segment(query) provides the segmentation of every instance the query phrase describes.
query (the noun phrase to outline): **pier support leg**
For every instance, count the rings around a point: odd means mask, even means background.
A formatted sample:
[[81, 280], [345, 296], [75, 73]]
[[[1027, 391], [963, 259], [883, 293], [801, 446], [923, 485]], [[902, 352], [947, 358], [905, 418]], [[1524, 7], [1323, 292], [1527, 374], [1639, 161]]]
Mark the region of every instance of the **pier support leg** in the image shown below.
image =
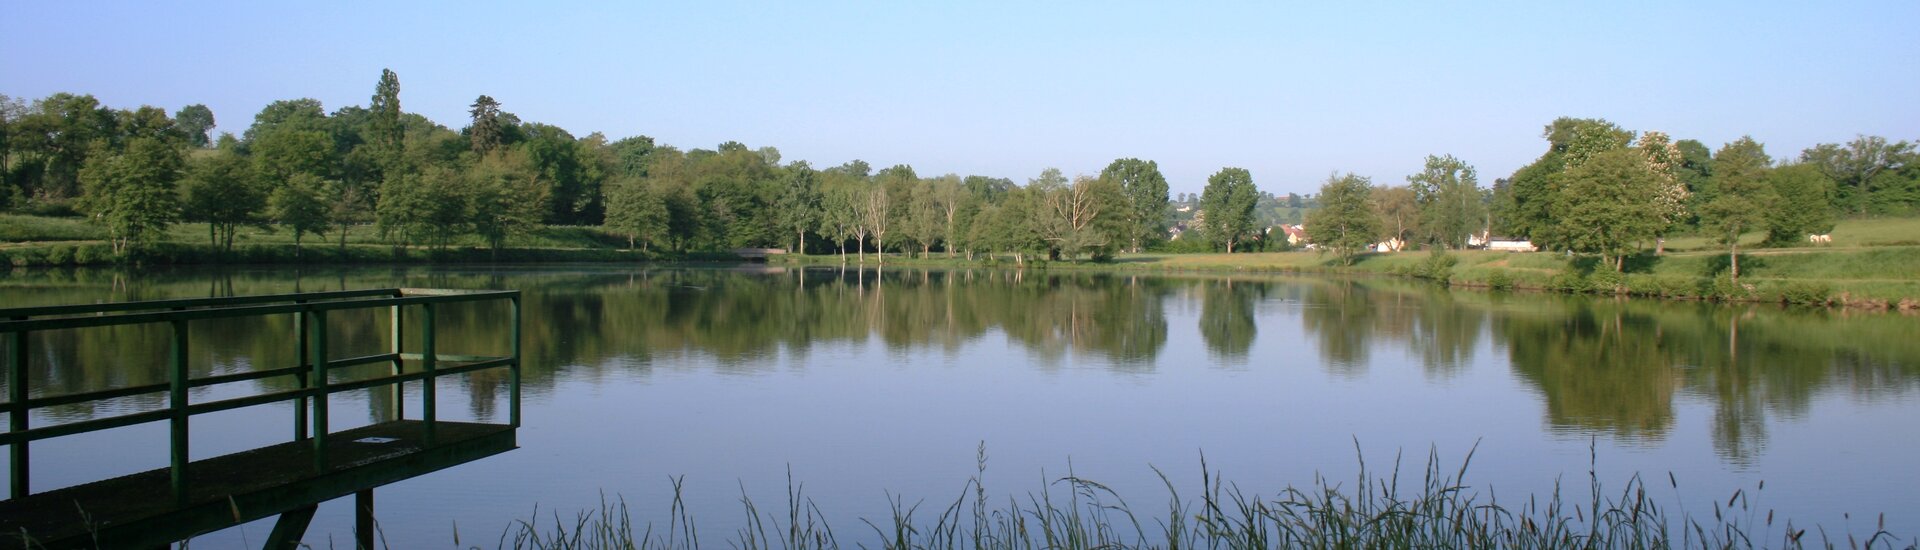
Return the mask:
[[355, 514], [355, 523], [354, 532], [357, 548], [361, 550], [373, 550], [375, 537], [373, 516], [374, 510], [373, 489], [356, 491], [354, 500]]
[[318, 508], [317, 504], [291, 510], [280, 515], [264, 546], [267, 550], [286, 550], [298, 548], [307, 529]]

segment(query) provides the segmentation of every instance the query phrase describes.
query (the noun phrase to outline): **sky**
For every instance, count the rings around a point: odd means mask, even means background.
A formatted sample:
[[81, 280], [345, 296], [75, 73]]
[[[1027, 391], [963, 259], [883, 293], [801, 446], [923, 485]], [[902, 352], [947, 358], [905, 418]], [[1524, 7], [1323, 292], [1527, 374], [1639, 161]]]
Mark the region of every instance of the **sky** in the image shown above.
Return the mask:
[[1920, 139], [1920, 1], [1876, 2], [1007, 2], [606, 2], [6, 2], [0, 7], [0, 94], [31, 100], [58, 92], [91, 93], [112, 107], [209, 105], [223, 131], [238, 134], [271, 101], [311, 96], [331, 110], [367, 103], [383, 67], [400, 75], [402, 108], [459, 130], [475, 97], [489, 94], [522, 120], [557, 125], [581, 137], [598, 131], [613, 139], [643, 134], [686, 150], [734, 140], [826, 168], [858, 158], [878, 167], [909, 163], [923, 176], [951, 173], [1005, 177], [1023, 183], [1050, 166], [1071, 174], [1095, 174], [1116, 157], [1156, 160], [1176, 193], [1201, 191], [1208, 176], [1226, 166], [1247, 168], [1264, 192], [1310, 194], [1333, 172], [1354, 172], [1381, 184], [1402, 184], [1430, 155], [1451, 154], [1477, 167], [1484, 186], [1528, 163], [1546, 149], [1541, 129], [1558, 116], [1600, 117], [1634, 131], [1657, 130], [1714, 147], [1749, 134], [1781, 160], [1817, 143], [1843, 142], [1861, 134]]

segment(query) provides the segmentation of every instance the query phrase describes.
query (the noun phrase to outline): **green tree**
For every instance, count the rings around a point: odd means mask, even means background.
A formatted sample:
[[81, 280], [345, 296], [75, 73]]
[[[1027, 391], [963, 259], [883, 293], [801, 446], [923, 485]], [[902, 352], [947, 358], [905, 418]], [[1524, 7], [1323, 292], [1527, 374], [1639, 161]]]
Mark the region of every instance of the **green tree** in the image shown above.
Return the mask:
[[190, 145], [200, 148], [212, 146], [211, 131], [216, 125], [214, 115], [210, 109], [203, 104], [194, 104], [182, 108], [174, 114], [175, 127], [187, 140]]
[[1641, 155], [1654, 182], [1655, 194], [1652, 201], [1652, 207], [1657, 216], [1658, 224], [1655, 230], [1656, 255], [1664, 254], [1665, 236], [1691, 218], [1691, 190], [1682, 175], [1687, 161], [1685, 152], [1664, 133], [1656, 131], [1647, 131], [1640, 138], [1635, 148]]
[[1477, 173], [1473, 166], [1451, 156], [1436, 156], [1428, 155], [1423, 171], [1407, 178], [1420, 212], [1420, 224], [1425, 241], [1456, 249], [1464, 248], [1468, 234], [1479, 232], [1486, 213], [1483, 192], [1478, 188]]
[[175, 190], [182, 168], [181, 156], [172, 146], [158, 139], [145, 137], [130, 140], [124, 152], [115, 153], [107, 150], [104, 143], [98, 144], [79, 174], [84, 193], [79, 207], [94, 219], [108, 228], [114, 253], [123, 253], [132, 245], [146, 242], [156, 237], [177, 219], [179, 213], [178, 196]]
[[186, 136], [176, 127], [176, 123], [168, 116], [164, 110], [153, 106], [142, 106], [136, 109], [116, 111], [117, 129], [112, 136], [113, 141], [124, 143], [128, 139], [145, 137], [159, 140], [170, 145], [177, 145], [186, 142]]
[[986, 223], [976, 224], [972, 238], [990, 251], [1014, 254], [1016, 264], [1023, 265], [1028, 255], [1048, 250], [1049, 246], [1035, 226], [1034, 221], [1040, 208], [1039, 192], [1030, 187], [1011, 189], [997, 205], [992, 206], [982, 213], [988, 219]]
[[864, 245], [864, 233], [861, 222], [861, 199], [866, 183], [864, 177], [853, 174], [844, 167], [829, 168], [820, 174], [822, 207], [820, 227], [823, 235], [834, 241], [843, 263], [846, 259], [846, 242], [858, 238], [858, 245]]
[[404, 151], [405, 128], [402, 123], [402, 111], [399, 97], [400, 87], [397, 74], [389, 69], [384, 68], [368, 107], [371, 117], [369, 122], [367, 140], [381, 151], [391, 157], [396, 157]]
[[1708, 229], [1718, 243], [1728, 247], [1730, 279], [1737, 284], [1739, 274], [1738, 253], [1740, 235], [1756, 228], [1765, 222], [1767, 209], [1774, 204], [1773, 189], [1767, 183], [1767, 174], [1771, 165], [1771, 158], [1765, 153], [1763, 145], [1746, 136], [1724, 145], [1714, 156], [1712, 181], [1716, 196], [1701, 210], [1702, 226]]
[[514, 151], [504, 154], [486, 156], [474, 164], [468, 172], [466, 180], [473, 218], [471, 222], [474, 231], [486, 241], [495, 254], [504, 247], [508, 238], [524, 235], [539, 227], [541, 217], [546, 212], [547, 187], [524, 153]]
[[1834, 144], [1821, 144], [1802, 152], [1801, 161], [1816, 165], [1837, 185], [1836, 206], [1856, 214], [1864, 214], [1876, 209], [1891, 210], [1908, 205], [1920, 198], [1887, 192], [1911, 184], [1911, 180], [1900, 172], [1913, 161], [1915, 150], [1914, 144], [1904, 141], [1890, 143], [1883, 137], [1862, 135], [1844, 145]]
[[884, 265], [886, 233], [897, 228], [902, 217], [901, 211], [905, 209], [904, 203], [911, 197], [907, 194], [919, 180], [911, 166], [902, 164], [883, 169], [874, 175], [873, 182], [864, 194], [861, 208], [862, 222], [867, 232], [873, 239], [873, 248], [879, 255], [878, 261]]
[[1545, 246], [1564, 246], [1568, 236], [1554, 218], [1553, 210], [1559, 202], [1564, 173], [1605, 151], [1624, 148], [1632, 141], [1633, 133], [1603, 119], [1587, 119], [1561, 117], [1545, 127], [1541, 136], [1549, 142], [1549, 149], [1533, 162], [1517, 171], [1501, 189], [1505, 195], [1495, 197], [1496, 215], [1500, 222], [1496, 230], [1511, 236], [1525, 237]]
[[648, 167], [651, 163], [653, 152], [657, 149], [653, 138], [646, 136], [633, 136], [613, 142], [610, 146], [613, 154], [615, 165], [615, 170], [618, 174], [637, 177], [644, 177], [648, 175]]
[[1599, 254], [1616, 272], [1624, 270], [1624, 258], [1637, 250], [1639, 244], [1653, 238], [1663, 223], [1655, 204], [1660, 184], [1640, 153], [1629, 149], [1613, 149], [1595, 155], [1566, 173], [1564, 186], [1553, 212], [1566, 237], [1564, 244], [1572, 251]]
[[390, 173], [381, 188], [376, 209], [376, 228], [383, 237], [402, 244], [423, 244], [439, 249], [447, 247], [455, 237], [468, 232], [472, 219], [470, 198], [459, 174], [448, 168], [440, 166], [430, 166], [418, 173]]
[[1562, 154], [1567, 171], [1575, 168], [1602, 153], [1627, 147], [1634, 137], [1633, 133], [1603, 119], [1580, 119], [1564, 117], [1557, 119], [1544, 130], [1543, 135], [1550, 142], [1551, 150]]
[[549, 185], [549, 210], [543, 221], [550, 224], [597, 224], [603, 215], [603, 206], [599, 202], [598, 185], [589, 159], [578, 140], [564, 129], [546, 124], [531, 123], [523, 125], [524, 141], [518, 146], [541, 174], [541, 179]]
[[985, 202], [997, 202], [1017, 186], [1012, 180], [1005, 178], [994, 178], [985, 176], [971, 175], [965, 178], [962, 185], [965, 191], [979, 200]]
[[307, 234], [322, 235], [331, 223], [328, 206], [322, 197], [327, 182], [312, 174], [300, 173], [292, 176], [282, 185], [275, 188], [267, 200], [269, 213], [273, 220], [293, 232], [297, 255], [301, 250], [303, 236]]
[[1209, 177], [1200, 202], [1200, 207], [1204, 212], [1202, 234], [1216, 246], [1224, 247], [1228, 253], [1232, 253], [1238, 243], [1255, 234], [1254, 208], [1261, 196], [1249, 172], [1242, 168], [1226, 167]]
[[336, 163], [333, 154], [335, 150], [333, 138], [324, 130], [289, 127], [278, 127], [259, 132], [248, 146], [253, 166], [258, 176], [271, 185], [276, 185], [287, 180], [296, 174], [306, 174], [324, 177], [329, 174]]
[[471, 124], [468, 131], [472, 149], [476, 154], [485, 155], [501, 146], [503, 139], [500, 115], [500, 104], [488, 95], [480, 95], [470, 107]]
[[1379, 233], [1380, 222], [1371, 204], [1372, 184], [1367, 178], [1348, 173], [1344, 175], [1331, 175], [1321, 188], [1317, 197], [1320, 207], [1309, 213], [1305, 229], [1311, 242], [1336, 254], [1345, 265], [1351, 265], [1354, 259]]
[[1372, 192], [1372, 202], [1381, 223], [1379, 241], [1397, 241], [1402, 244], [1409, 242], [1412, 237], [1423, 232], [1420, 225], [1422, 214], [1415, 190], [1407, 186], [1380, 187]]
[[253, 169], [246, 160], [229, 150], [218, 150], [195, 157], [188, 162], [182, 185], [186, 200], [186, 218], [208, 223], [211, 244], [231, 251], [235, 234], [240, 226], [264, 226], [263, 214], [266, 209], [268, 193], [255, 177]]
[[1098, 257], [1106, 256], [1122, 238], [1126, 208], [1125, 199], [1116, 181], [1107, 179], [1082, 176], [1075, 178], [1071, 184], [1063, 186], [1047, 186], [1041, 189], [1029, 189], [1038, 196], [1040, 211], [1032, 222], [1050, 247], [1069, 260], [1084, 252], [1089, 252]]
[[817, 172], [804, 162], [796, 162], [786, 168], [779, 194], [772, 206], [774, 215], [785, 230], [792, 231], [796, 239], [794, 249], [795, 254], [805, 254], [807, 233], [820, 225], [822, 201]]
[[964, 240], [961, 213], [967, 206], [969, 196], [965, 191], [963, 179], [956, 174], [949, 174], [924, 182], [928, 187], [927, 194], [935, 208], [936, 222], [939, 226], [938, 235], [949, 258], [953, 258], [960, 242]]
[[1809, 235], [1830, 233], [1834, 225], [1833, 203], [1834, 183], [1818, 166], [1810, 163], [1797, 163], [1773, 169], [1767, 178], [1777, 199], [1774, 207], [1767, 210], [1768, 244], [1778, 246], [1791, 245], [1804, 242]]
[[342, 158], [340, 177], [328, 181], [321, 193], [321, 199], [328, 207], [328, 218], [338, 234], [338, 245], [340, 250], [345, 251], [349, 231], [355, 225], [373, 222], [379, 182], [383, 179], [382, 170], [375, 164], [376, 160], [369, 147], [355, 147]]
[[636, 241], [645, 247], [668, 236], [670, 214], [665, 197], [649, 188], [647, 180], [635, 177], [627, 176], [615, 179], [609, 186], [605, 224], [607, 230], [627, 237], [629, 249], [634, 249]]
[[1166, 231], [1165, 220], [1169, 202], [1167, 181], [1158, 169], [1155, 161], [1125, 158], [1112, 161], [1103, 171], [1100, 177], [1118, 184], [1126, 198], [1126, 210], [1122, 223], [1122, 233], [1134, 252], [1139, 252], [1144, 246], [1164, 237]]
[[112, 111], [102, 106], [94, 96], [57, 93], [34, 102], [32, 108], [14, 124], [9, 140], [15, 151], [21, 153], [19, 163], [32, 164], [18, 174], [19, 182], [28, 196], [40, 199], [63, 200], [77, 197], [82, 193], [78, 174], [93, 152], [112, 152], [110, 147], [95, 147], [96, 142], [110, 142], [118, 130]]
[[0, 93], [0, 208], [11, 206], [16, 199], [16, 189], [12, 175], [14, 168], [12, 160], [15, 140], [12, 136], [18, 131], [19, 121], [27, 113], [25, 103]]
[[930, 178], [919, 180], [906, 188], [904, 193], [897, 195], [905, 198], [897, 210], [897, 220], [903, 248], [910, 244], [918, 246], [923, 257], [931, 254], [931, 248], [940, 241], [945, 229], [945, 201], [951, 197], [937, 191], [935, 183], [942, 178]]
[[1055, 242], [1044, 240], [1049, 236], [1047, 231], [1052, 220], [1041, 218], [1047, 215], [1047, 209], [1044, 202], [1047, 197], [1066, 189], [1070, 181], [1058, 168], [1048, 167], [1037, 178], [1030, 178], [1025, 189], [1028, 193], [1025, 197], [1031, 201], [1024, 211], [1034, 216], [1022, 222], [1024, 227], [1040, 235], [1048, 253], [1049, 259], [1057, 259], [1061, 253]]
[[241, 140], [249, 145], [264, 134], [272, 131], [284, 129], [325, 131], [329, 129], [330, 123], [322, 105], [317, 99], [307, 98], [280, 100], [272, 102], [255, 115], [253, 123], [242, 133]]

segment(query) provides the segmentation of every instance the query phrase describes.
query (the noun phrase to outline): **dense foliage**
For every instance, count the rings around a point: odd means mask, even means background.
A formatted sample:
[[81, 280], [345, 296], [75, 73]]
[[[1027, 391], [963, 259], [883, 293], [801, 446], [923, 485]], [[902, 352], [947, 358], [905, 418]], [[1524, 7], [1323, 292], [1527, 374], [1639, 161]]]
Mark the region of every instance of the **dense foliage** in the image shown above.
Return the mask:
[[1275, 225], [1340, 220], [1337, 228], [1307, 231], [1346, 260], [1376, 244], [1459, 248], [1496, 235], [1531, 240], [1542, 248], [1599, 254], [1618, 270], [1626, 258], [1679, 232], [1717, 235], [1736, 257], [1739, 233], [1764, 230], [1775, 247], [1829, 230], [1836, 216], [1920, 212], [1920, 152], [1909, 142], [1864, 136], [1845, 144], [1818, 144], [1780, 167], [1749, 137], [1713, 153], [1700, 142], [1626, 130], [1602, 119], [1558, 118], [1542, 134], [1550, 147], [1537, 160], [1485, 189], [1472, 165], [1449, 155], [1432, 155], [1404, 186], [1374, 185], [1364, 178], [1334, 178], [1339, 197], [1265, 194], [1245, 169], [1226, 167], [1209, 178], [1204, 193], [1169, 195], [1167, 181], [1154, 161], [1122, 157], [1091, 177], [1048, 169], [1021, 185], [1003, 177], [920, 174], [904, 163], [878, 170], [859, 159], [826, 169], [782, 160], [778, 149], [728, 142], [711, 149], [679, 149], [640, 135], [613, 141], [597, 133], [579, 137], [552, 125], [522, 121], [485, 94], [469, 105], [469, 124], [458, 132], [402, 109], [399, 75], [383, 70], [366, 105], [328, 111], [314, 98], [273, 101], [241, 131], [213, 138], [214, 114], [203, 105], [189, 105], [170, 115], [160, 108], [111, 109], [90, 95], [56, 94], [28, 103], [0, 96], [0, 208], [42, 215], [82, 214], [105, 229], [116, 254], [154, 240], [176, 221], [206, 222], [208, 241], [231, 251], [238, 227], [283, 229], [296, 237], [337, 235], [344, 249], [350, 227], [372, 227], [390, 244], [443, 249], [470, 237], [498, 249], [542, 226], [598, 226], [636, 248], [691, 253], [766, 246], [865, 257], [867, 252], [1060, 258], [1103, 258], [1123, 250], [1259, 251], [1291, 245]]

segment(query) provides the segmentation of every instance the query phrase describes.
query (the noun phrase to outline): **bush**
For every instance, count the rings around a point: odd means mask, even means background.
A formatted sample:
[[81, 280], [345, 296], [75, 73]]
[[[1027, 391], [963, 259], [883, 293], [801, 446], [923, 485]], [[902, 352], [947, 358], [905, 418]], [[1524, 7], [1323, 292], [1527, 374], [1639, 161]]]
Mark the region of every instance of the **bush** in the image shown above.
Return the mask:
[[1698, 283], [1698, 295], [1703, 299], [1722, 301], [1743, 300], [1749, 298], [1751, 294], [1745, 285], [1737, 284], [1724, 275], [1710, 278], [1703, 278]]
[[1630, 296], [1660, 297], [1665, 296], [1664, 289], [1657, 278], [1652, 276], [1642, 276], [1638, 277], [1626, 277], [1626, 291]]
[[28, 202], [22, 212], [29, 215], [49, 217], [80, 217], [71, 200], [33, 200]]
[[71, 265], [73, 262], [73, 247], [69, 245], [52, 245], [45, 249], [42, 261], [45, 265], [60, 266]]
[[40, 261], [40, 254], [37, 249], [25, 248], [13, 250], [9, 252], [10, 262], [13, 266], [22, 267], [37, 265]]
[[1434, 247], [1428, 257], [1406, 271], [1409, 275], [1418, 278], [1430, 280], [1444, 284], [1448, 283], [1452, 276], [1452, 268], [1458, 263], [1458, 258], [1445, 252], [1442, 248]]
[[1504, 291], [1514, 289], [1514, 282], [1509, 274], [1504, 270], [1494, 270], [1487, 278], [1486, 283], [1490, 289]]
[[1587, 279], [1579, 274], [1572, 272], [1564, 272], [1553, 275], [1549, 280], [1547, 285], [1550, 290], [1571, 293], [1587, 293], [1591, 288]]
[[91, 265], [112, 263], [115, 259], [110, 246], [101, 244], [89, 244], [75, 247], [73, 258], [74, 263], [78, 265]]
[[1610, 271], [1596, 271], [1587, 277], [1587, 288], [1589, 292], [1606, 294], [1619, 293], [1626, 287], [1625, 276], [1618, 272]]
[[1781, 301], [1787, 304], [1810, 305], [1828, 305], [1831, 301], [1831, 288], [1826, 284], [1807, 282], [1794, 282], [1786, 285], [1780, 292]]

